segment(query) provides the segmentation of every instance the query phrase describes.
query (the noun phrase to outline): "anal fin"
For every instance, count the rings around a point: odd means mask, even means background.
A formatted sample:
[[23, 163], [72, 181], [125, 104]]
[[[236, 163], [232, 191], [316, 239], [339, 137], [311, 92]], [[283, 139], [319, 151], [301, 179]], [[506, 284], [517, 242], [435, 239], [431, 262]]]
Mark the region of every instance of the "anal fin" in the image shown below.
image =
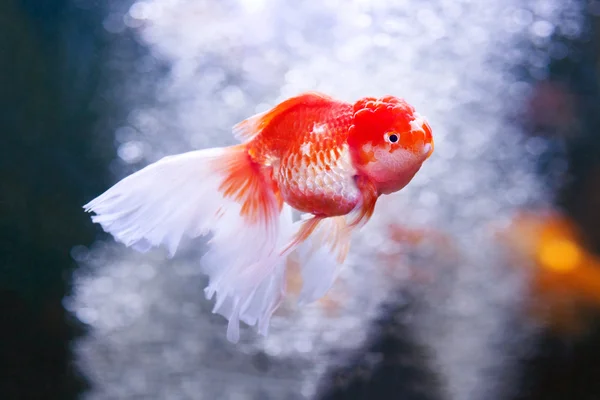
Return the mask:
[[300, 264], [300, 271], [302, 279], [302, 288], [299, 295], [299, 304], [306, 304], [317, 300], [324, 296], [333, 285], [347, 257], [350, 248], [351, 234], [354, 229], [347, 224], [345, 215], [320, 219], [310, 234], [297, 248]]

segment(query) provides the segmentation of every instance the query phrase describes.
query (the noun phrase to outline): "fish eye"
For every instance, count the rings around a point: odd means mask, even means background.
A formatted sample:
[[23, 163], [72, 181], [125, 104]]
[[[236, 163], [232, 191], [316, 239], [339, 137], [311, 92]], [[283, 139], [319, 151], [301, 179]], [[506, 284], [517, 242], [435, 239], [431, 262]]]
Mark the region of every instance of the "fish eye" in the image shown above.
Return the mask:
[[388, 140], [390, 143], [394, 143], [398, 142], [399, 138], [398, 134], [394, 133], [388, 136]]

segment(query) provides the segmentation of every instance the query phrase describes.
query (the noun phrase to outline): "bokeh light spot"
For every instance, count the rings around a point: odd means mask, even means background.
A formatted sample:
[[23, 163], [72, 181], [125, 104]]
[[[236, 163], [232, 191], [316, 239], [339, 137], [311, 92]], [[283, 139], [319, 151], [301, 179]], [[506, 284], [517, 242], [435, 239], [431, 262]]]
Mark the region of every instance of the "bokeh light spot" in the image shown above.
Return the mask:
[[551, 270], [564, 272], [572, 270], [578, 265], [581, 260], [581, 252], [577, 244], [569, 240], [563, 239], [554, 239], [544, 243], [543, 243], [539, 250], [538, 257], [541, 265]]

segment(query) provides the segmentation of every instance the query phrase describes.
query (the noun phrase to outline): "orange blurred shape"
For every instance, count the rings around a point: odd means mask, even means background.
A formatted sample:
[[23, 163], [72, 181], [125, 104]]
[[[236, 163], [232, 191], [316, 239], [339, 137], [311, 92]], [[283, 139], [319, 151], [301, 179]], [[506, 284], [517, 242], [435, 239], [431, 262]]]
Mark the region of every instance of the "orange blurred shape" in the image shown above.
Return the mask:
[[440, 260], [447, 262], [458, 262], [460, 256], [458, 251], [454, 245], [452, 240], [446, 233], [428, 228], [410, 228], [397, 224], [390, 224], [388, 227], [389, 238], [394, 245], [397, 245], [391, 252], [378, 254], [378, 258], [382, 263], [385, 271], [394, 277], [397, 268], [401, 267], [406, 269], [409, 276], [412, 281], [423, 283], [431, 283], [436, 277], [431, 269], [424, 269], [422, 265], [406, 265], [402, 263], [408, 254], [417, 247], [423, 245], [428, 245], [433, 247], [433, 256], [435, 260], [428, 260], [438, 266]]
[[408, 245], [415, 246], [427, 243], [431, 245], [435, 246], [436, 253], [440, 256], [447, 257], [458, 258], [459, 254], [457, 249], [453, 242], [452, 238], [444, 232], [428, 228], [410, 229], [400, 225], [392, 224], [389, 228], [390, 239], [399, 244], [403, 243]]
[[501, 234], [501, 238], [508, 246], [516, 265], [521, 266], [527, 265], [534, 266], [530, 288], [531, 310], [536, 318], [540, 318], [559, 330], [574, 333], [581, 331], [583, 327], [583, 315], [587, 309], [600, 309], [600, 259], [587, 250], [582, 236], [572, 221], [565, 216], [553, 211], [523, 212], [516, 216], [508, 227]]

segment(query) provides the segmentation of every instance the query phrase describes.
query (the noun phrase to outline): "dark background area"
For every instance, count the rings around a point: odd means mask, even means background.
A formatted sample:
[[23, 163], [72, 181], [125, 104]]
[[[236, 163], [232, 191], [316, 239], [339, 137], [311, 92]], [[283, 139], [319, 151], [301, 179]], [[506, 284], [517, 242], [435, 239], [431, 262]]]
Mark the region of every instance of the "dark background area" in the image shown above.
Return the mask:
[[[69, 252], [74, 245], [91, 245], [99, 231], [80, 207], [109, 186], [108, 165], [115, 155], [111, 140], [99, 140], [100, 121], [111, 115], [113, 106], [98, 95], [104, 79], [102, 66], [105, 61], [107, 40], [100, 18], [90, 18], [91, 13], [64, 0], [2, 0], [0, 7], [0, 322], [0, 399], [74, 399], [86, 389], [87, 383], [73, 367], [69, 342], [86, 331], [84, 327], [64, 310], [60, 301], [69, 291], [69, 274], [75, 266]], [[523, 122], [529, 134], [547, 136], [558, 148], [566, 148], [570, 178], [557, 192], [557, 202], [579, 225], [593, 250], [600, 252], [600, 103], [598, 76], [600, 72], [600, 19], [589, 14], [587, 34], [577, 42], [563, 42], [571, 49], [568, 56], [551, 64], [549, 79], [538, 82]], [[430, 399], [432, 390], [419, 390], [435, 380], [426, 372], [410, 367], [410, 359], [422, 357], [421, 351], [409, 340], [400, 340], [393, 317], [402, 311], [390, 307], [373, 327], [373, 338], [364, 350], [383, 352], [384, 361], [371, 366], [359, 355], [342, 370], [329, 372], [324, 383], [323, 399], [374, 399], [383, 398]], [[600, 327], [592, 325], [585, 335], [569, 339], [546, 332], [532, 358], [526, 362], [515, 400], [600, 399]], [[553, 167], [553, 157], [540, 158], [540, 177]]]

